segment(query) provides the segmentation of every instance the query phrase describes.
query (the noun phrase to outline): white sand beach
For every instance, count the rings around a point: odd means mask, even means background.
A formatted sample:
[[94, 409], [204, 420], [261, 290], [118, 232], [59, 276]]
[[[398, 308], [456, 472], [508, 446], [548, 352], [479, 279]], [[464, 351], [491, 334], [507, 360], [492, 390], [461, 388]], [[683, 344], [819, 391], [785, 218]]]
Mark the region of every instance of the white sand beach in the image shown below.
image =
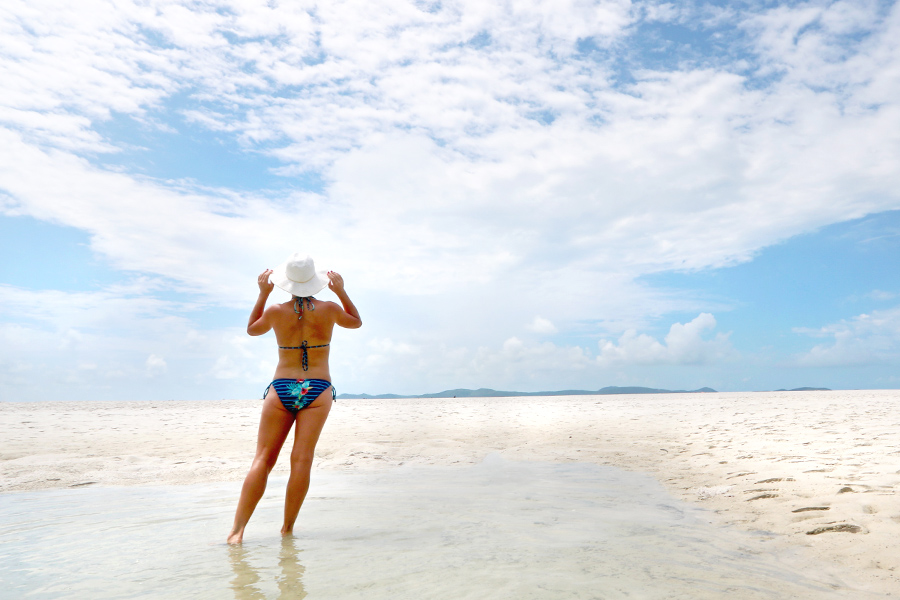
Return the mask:
[[[341, 400], [335, 405], [318, 447], [316, 469], [355, 471], [391, 468], [398, 465], [472, 465], [494, 451], [511, 460], [597, 463], [653, 474], [675, 496], [710, 510], [711, 521], [750, 530], [771, 532], [779, 548], [796, 548], [795, 558], [811, 571], [838, 569], [846, 583], [871, 591], [900, 597], [900, 505], [896, 500], [900, 476], [900, 391], [840, 391], [449, 399]], [[180, 484], [242, 480], [253, 454], [260, 401], [201, 402], [78, 402], [0, 403], [0, 492], [105, 485]], [[286, 449], [274, 474], [286, 473]]]

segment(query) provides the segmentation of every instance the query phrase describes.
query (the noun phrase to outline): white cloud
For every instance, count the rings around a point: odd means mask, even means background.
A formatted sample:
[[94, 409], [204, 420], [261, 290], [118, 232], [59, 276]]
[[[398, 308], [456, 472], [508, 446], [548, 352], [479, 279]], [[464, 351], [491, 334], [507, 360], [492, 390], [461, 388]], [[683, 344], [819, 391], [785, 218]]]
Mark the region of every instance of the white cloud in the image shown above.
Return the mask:
[[494, 369], [504, 367], [508, 369], [513, 365], [521, 365], [522, 369], [516, 368], [516, 373], [523, 370], [534, 371], [555, 372], [585, 369], [590, 364], [588, 355], [582, 348], [577, 346], [561, 347], [549, 342], [539, 343], [526, 343], [515, 337], [511, 337], [504, 342], [500, 352], [495, 354], [484, 349], [479, 349], [477, 360], [482, 363], [482, 368], [488, 372]]
[[[747, 86], [745, 76], [723, 69], [635, 70], [633, 85], [615, 87], [608, 62], [577, 53], [578, 39], [623, 44], [640, 15], [626, 2], [526, 3], [507, 8], [468, 1], [425, 8], [402, 3], [273, 4], [266, 7], [227, 2], [214, 6], [160, 2], [150, 6], [125, 3], [95, 5], [103, 19], [83, 18], [86, 8], [60, 4], [40, 13], [20, 2], [6, 8], [11, 89], [9, 108], [38, 116], [78, 118], [78, 126], [54, 129], [56, 136], [96, 135], [91, 128], [115, 112], [149, 119], [172, 118], [161, 103], [183, 88], [193, 89], [184, 110], [208, 128], [243, 140], [247, 147], [281, 157], [289, 170], [321, 169], [328, 183], [325, 195], [241, 195], [102, 172], [81, 159], [35, 146], [38, 126], [9, 121], [0, 184], [11, 198], [5, 211], [69, 224], [92, 232], [92, 247], [122, 268], [159, 274], [237, 304], [238, 286], [224, 287], [301, 240], [340, 262], [354, 263], [373, 288], [388, 280], [410, 291], [431, 293], [502, 278], [514, 294], [565, 269], [583, 282], [597, 273], [621, 273], [627, 278], [662, 270], [714, 268], [748, 259], [761, 248], [817, 226], [900, 206], [897, 146], [889, 133], [900, 128], [896, 104], [900, 83], [886, 75], [896, 63], [897, 9], [881, 22], [859, 6], [851, 21], [871, 34], [855, 53], [838, 53], [846, 44], [832, 24], [846, 21], [848, 7], [777, 9], [739, 18], [757, 42], [759, 68], [779, 69], [783, 80], [763, 90]], [[819, 91], [815, 76], [842, 94]], [[551, 123], [535, 119], [542, 111], [555, 117]]]
[[641, 367], [649, 365], [695, 365], [701, 368], [732, 361], [737, 355], [725, 334], [708, 335], [715, 329], [715, 319], [710, 314], [702, 314], [688, 324], [674, 323], [662, 344], [646, 334], [628, 330], [617, 343], [602, 341], [596, 356], [590, 349], [577, 345], [560, 345], [549, 342], [535, 342], [512, 336], [495, 344], [486, 344], [473, 348], [462, 341], [455, 343], [442, 342], [440, 334], [420, 340], [385, 338], [364, 342], [353, 332], [335, 346], [333, 372], [338, 388], [376, 393], [391, 392], [404, 394], [425, 393], [460, 387], [472, 388], [489, 387], [496, 389], [524, 391], [571, 389], [595, 390], [607, 385], [616, 384], [660, 386], [660, 379], [648, 378]]
[[879, 301], [884, 301], [891, 300], [900, 296], [898, 293], [881, 290], [876, 289], [866, 294], [866, 297]]
[[536, 333], [545, 334], [553, 334], [558, 332], [558, 330], [554, 324], [549, 320], [536, 315], [534, 319], [527, 327], [528, 330]]
[[639, 334], [634, 330], [628, 330], [616, 342], [600, 339], [599, 346], [600, 351], [596, 361], [603, 366], [612, 366], [622, 364], [657, 365], [671, 364], [680, 365], [696, 365], [720, 362], [733, 358], [736, 354], [729, 341], [729, 334], [719, 333], [711, 339], [704, 339], [704, 334], [715, 329], [716, 321], [712, 314], [702, 313], [687, 324], [674, 323], [662, 343], [647, 334]]
[[382, 338], [366, 342], [348, 337], [332, 354], [334, 363], [332, 371], [337, 389], [367, 391], [374, 393], [390, 392], [406, 394], [424, 393], [459, 387], [493, 387], [497, 389], [528, 391], [540, 386], [544, 389], [556, 389], [576, 381], [589, 381], [599, 374], [596, 364], [585, 350], [578, 346], [560, 346], [550, 343], [534, 343], [511, 337], [496, 345], [475, 347], [437, 342], [427, 339], [420, 341]]
[[[137, 294], [119, 286], [96, 292], [47, 293], [0, 285], [0, 313], [7, 319], [14, 315], [16, 322], [0, 321], [0, 399], [25, 401], [38, 373], [42, 384], [59, 386], [67, 399], [94, 399], [131, 398], [188, 397], [207, 398], [222, 391], [209, 387], [207, 379], [221, 376], [225, 369], [220, 361], [226, 361], [232, 381], [231, 397], [248, 397], [274, 370], [273, 349], [263, 340], [247, 336], [241, 328], [199, 329], [188, 316], [204, 308], [201, 304], [191, 306]], [[136, 383], [153, 376], [153, 386]]]
[[167, 364], [164, 358], [151, 353], [146, 360], [146, 366], [148, 375], [152, 376], [165, 373], [167, 369]]
[[[107, 316], [194, 331], [188, 306], [160, 306], [152, 294], [173, 288], [209, 305], [243, 307], [253, 299], [255, 274], [294, 250], [309, 250], [322, 265], [344, 271], [351, 289], [384, 324], [360, 343], [395, 340], [353, 356], [374, 368], [401, 356], [422, 366], [479, 374], [486, 364], [502, 373], [526, 373], [543, 365], [584, 368], [587, 352], [576, 347], [506, 343], [526, 323], [534, 333], [625, 334], [598, 357], [602, 364], [677, 364], [714, 362], [728, 355], [728, 339], [701, 339], [712, 327], [704, 316], [671, 330], [664, 343], [636, 332], [670, 310], [713, 310], [707, 303], [638, 285], [639, 276], [662, 271], [716, 268], [750, 259], [759, 249], [819, 226], [900, 206], [897, 132], [900, 128], [900, 8], [861, 3], [783, 6], [754, 13], [649, 3], [568, 1], [515, 3], [301, 2], [41, 2], [10, 1], [0, 7], [0, 212], [69, 225], [90, 232], [92, 250], [123, 272], [150, 275], [143, 293], [108, 290], [91, 297], [75, 296], [78, 324], [53, 321], [46, 344], [139, 344], [142, 352], [99, 372], [138, 373], [148, 352], [166, 357], [170, 377], [178, 359], [158, 335], [159, 347], [148, 347], [104, 330]], [[281, 174], [316, 171], [325, 181], [323, 193], [243, 193], [98, 168], [93, 160], [126, 144], [100, 132], [113, 118], [177, 132], [184, 121], [282, 161]], [[747, 32], [753, 53], [655, 71], [639, 64], [628, 74], [618, 73], [625, 50], [640, 47], [640, 20], [689, 22], [738, 24]], [[219, 332], [223, 350], [200, 373], [242, 380], [257, 375], [266, 356]], [[471, 330], [446, 316], [464, 313], [485, 297], [492, 301], [470, 315]], [[580, 52], [585, 39], [603, 52]], [[423, 337], [424, 322], [438, 333]]]
[[794, 332], [821, 338], [831, 338], [831, 342], [818, 344], [807, 352], [796, 357], [795, 364], [802, 366], [822, 367], [857, 366], [900, 362], [900, 306], [890, 309], [874, 311], [816, 329], [802, 328], [795, 328]]

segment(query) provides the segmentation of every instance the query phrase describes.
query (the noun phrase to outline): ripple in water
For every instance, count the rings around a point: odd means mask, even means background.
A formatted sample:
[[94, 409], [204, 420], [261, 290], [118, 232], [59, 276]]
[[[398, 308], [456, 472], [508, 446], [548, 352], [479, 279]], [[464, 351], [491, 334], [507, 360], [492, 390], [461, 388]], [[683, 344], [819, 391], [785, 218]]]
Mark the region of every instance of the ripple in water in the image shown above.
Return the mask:
[[239, 492], [239, 484], [130, 488], [90, 488], [0, 495], [0, 598], [115, 598], [358, 599], [407, 598], [450, 599], [688, 599], [837, 598], [848, 597], [791, 569], [767, 551], [766, 538], [714, 527], [704, 521], [702, 512], [674, 500], [649, 476], [596, 465], [508, 462], [494, 455], [478, 466], [463, 468], [400, 468], [379, 473], [351, 474], [316, 472], [309, 497], [299, 517], [296, 538], [279, 538], [284, 481], [272, 481], [248, 528], [243, 546], [235, 548], [223, 544]]

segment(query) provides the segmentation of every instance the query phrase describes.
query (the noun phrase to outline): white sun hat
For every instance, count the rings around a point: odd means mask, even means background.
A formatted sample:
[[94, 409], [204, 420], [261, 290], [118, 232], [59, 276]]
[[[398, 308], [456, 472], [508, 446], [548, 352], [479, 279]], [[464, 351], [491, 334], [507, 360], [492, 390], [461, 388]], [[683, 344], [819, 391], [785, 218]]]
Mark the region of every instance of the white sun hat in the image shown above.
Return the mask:
[[299, 253], [295, 253], [283, 263], [275, 268], [270, 276], [272, 284], [296, 296], [303, 297], [309, 297], [325, 288], [328, 284], [327, 271], [316, 271], [313, 259]]

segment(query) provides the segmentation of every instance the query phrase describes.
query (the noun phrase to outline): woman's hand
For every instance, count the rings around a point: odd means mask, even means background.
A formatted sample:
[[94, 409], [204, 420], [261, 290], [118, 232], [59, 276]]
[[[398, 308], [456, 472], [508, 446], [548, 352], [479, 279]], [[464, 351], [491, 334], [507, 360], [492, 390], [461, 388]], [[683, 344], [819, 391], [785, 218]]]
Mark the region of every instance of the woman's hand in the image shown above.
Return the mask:
[[273, 271], [268, 269], [258, 276], [258, 283], [261, 295], [262, 294], [268, 295], [274, 288], [274, 284], [269, 281], [269, 277]]
[[344, 282], [340, 274], [330, 270], [327, 274], [329, 281], [328, 287], [332, 292], [338, 293], [344, 289]]

